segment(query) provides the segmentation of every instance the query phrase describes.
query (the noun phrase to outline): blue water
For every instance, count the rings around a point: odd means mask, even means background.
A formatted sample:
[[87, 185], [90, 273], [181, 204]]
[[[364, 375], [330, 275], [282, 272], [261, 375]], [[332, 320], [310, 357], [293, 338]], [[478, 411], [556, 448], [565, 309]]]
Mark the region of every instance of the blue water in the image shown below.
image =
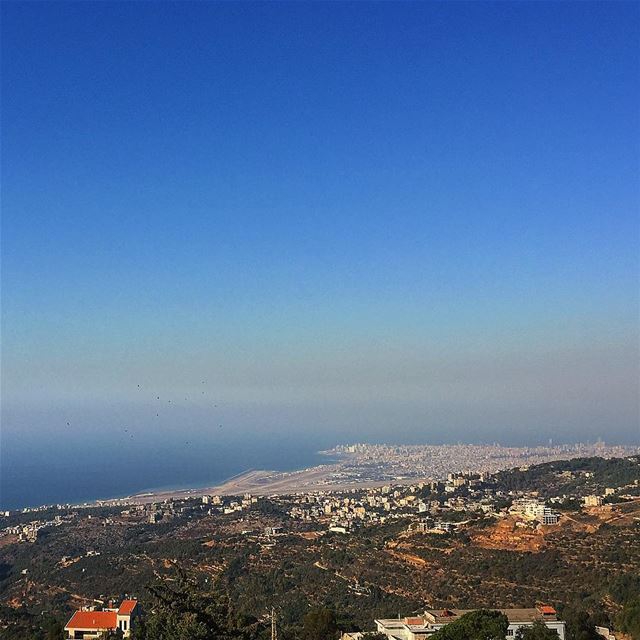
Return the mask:
[[[550, 437], [560, 442], [559, 429], [532, 427], [521, 417], [516, 421], [506, 416], [518, 429], [499, 423], [483, 426], [461, 414], [456, 424], [451, 411], [440, 417], [435, 411], [424, 417], [399, 412], [333, 411], [322, 405], [303, 411], [297, 406], [218, 406], [217, 400], [204, 406], [174, 399], [156, 398], [152, 404], [104, 404], [99, 407], [76, 404], [44, 405], [37, 409], [3, 405], [0, 450], [0, 508], [7, 509], [58, 503], [75, 503], [103, 498], [118, 497], [155, 489], [211, 486], [249, 469], [295, 470], [328, 461], [316, 452], [346, 442], [440, 443], [447, 442], [500, 442], [513, 445], [544, 445]], [[565, 441], [594, 440], [603, 432], [581, 428], [580, 433], [565, 434]], [[625, 443], [623, 432], [614, 440]]]
[[81, 443], [51, 443], [51, 447], [33, 448], [29, 451], [12, 451], [11, 456], [3, 455], [0, 491], [0, 508], [7, 509], [57, 503], [74, 503], [109, 497], [118, 497], [153, 489], [209, 486], [249, 469], [293, 470], [327, 462], [326, 458], [318, 454], [316, 443], [298, 439], [254, 435], [250, 438], [205, 438], [157, 443], [148, 440], [139, 446], [107, 447], [104, 443], [94, 444], [88, 439]]

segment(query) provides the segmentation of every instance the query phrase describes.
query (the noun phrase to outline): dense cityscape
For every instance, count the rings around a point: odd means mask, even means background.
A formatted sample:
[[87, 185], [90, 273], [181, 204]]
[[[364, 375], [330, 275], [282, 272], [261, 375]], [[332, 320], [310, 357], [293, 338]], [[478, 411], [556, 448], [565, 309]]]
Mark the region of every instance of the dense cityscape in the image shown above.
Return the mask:
[[[227, 575], [237, 561], [227, 555], [231, 548], [262, 558], [254, 571], [261, 572], [260, 564], [279, 566], [278, 554], [300, 561], [311, 552], [313, 571], [336, 583], [332, 588], [350, 597], [381, 602], [338, 626], [345, 640], [359, 640], [368, 633], [381, 633], [390, 639], [414, 640], [432, 634], [473, 608], [490, 606], [478, 592], [460, 593], [441, 591], [429, 595], [428, 582], [412, 595], [386, 572], [376, 578], [364, 567], [356, 571], [336, 560], [342, 549], [357, 548], [368, 539], [378, 540], [385, 559], [420, 573], [429, 567], [429, 547], [450, 553], [462, 543], [486, 551], [546, 557], [560, 539], [576, 553], [583, 535], [595, 536], [604, 531], [614, 545], [627, 545], [628, 561], [615, 560], [610, 569], [624, 573], [626, 563], [640, 557], [640, 453], [632, 447], [610, 447], [602, 444], [564, 447], [563, 454], [580, 456], [558, 461], [559, 450], [519, 449], [500, 450], [494, 447], [437, 447], [362, 445], [339, 446], [327, 454], [344, 456], [349, 485], [360, 472], [363, 486], [352, 488], [299, 489], [289, 493], [228, 495], [191, 491], [190, 496], [117, 500], [77, 506], [60, 505], [2, 513], [0, 520], [0, 560], [7, 568], [1, 584], [3, 618], [0, 622], [7, 633], [19, 630], [33, 613], [51, 606], [47, 588], [38, 597], [40, 565], [32, 562], [46, 548], [46, 564], [51, 566], [48, 579], [59, 585], [58, 608], [79, 611], [64, 623], [69, 638], [93, 638], [89, 615], [127, 626], [125, 638], [137, 627], [139, 635], [153, 609], [148, 581], [170, 576], [175, 567], [172, 548], [182, 540], [196, 542], [200, 550], [184, 563], [193, 574], [215, 580]], [[554, 607], [564, 611], [566, 594], [547, 588], [531, 601], [514, 592], [494, 591], [494, 607], [504, 611], [512, 634], [538, 620], [552, 622], [561, 639], [575, 637], [574, 622], [567, 623]], [[408, 481], [402, 464], [411, 456], [423, 461], [441, 458], [442, 450], [458, 453], [449, 463], [485, 469], [497, 464], [500, 471], [446, 470], [445, 461], [431, 480]], [[264, 610], [255, 622], [258, 635], [268, 633], [273, 615], [268, 605], [280, 605], [282, 636], [297, 632], [284, 620], [291, 614], [276, 591], [260, 592]], [[613, 637], [617, 609], [605, 615], [606, 607], [594, 619], [591, 631]], [[414, 609], [414, 598], [424, 589], [425, 614], [408, 613], [399, 620], [388, 616], [390, 605]], [[96, 569], [108, 561], [122, 567], [117, 577], [96, 581]], [[378, 484], [382, 467], [385, 474], [398, 463], [397, 481]], [[453, 611], [451, 620], [437, 622], [433, 617], [439, 605]], [[139, 537], [153, 541], [152, 557], [139, 551]], [[108, 601], [122, 601], [131, 611], [124, 616], [120, 608], [109, 609]], [[502, 465], [513, 459], [527, 463], [505, 470]], [[120, 590], [104, 591], [113, 581], [124, 586]], [[357, 565], [368, 552], [353, 552]], [[217, 550], [223, 554], [214, 561], [204, 559]], [[482, 459], [474, 463], [469, 455], [482, 451]], [[595, 449], [604, 456], [581, 456]], [[367, 622], [366, 611], [379, 616]], [[540, 602], [552, 613], [543, 614]], [[89, 588], [83, 586], [87, 569]], [[310, 550], [295, 549], [301, 543]]]

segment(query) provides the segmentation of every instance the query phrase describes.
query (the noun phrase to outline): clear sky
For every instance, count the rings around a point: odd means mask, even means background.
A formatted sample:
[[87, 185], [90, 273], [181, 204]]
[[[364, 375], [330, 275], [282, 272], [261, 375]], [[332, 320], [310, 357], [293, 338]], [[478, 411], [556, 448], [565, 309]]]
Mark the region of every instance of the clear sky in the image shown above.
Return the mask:
[[[491, 440], [538, 442], [596, 439], [639, 442], [639, 55], [640, 3], [229, 3], [5, 2], [2, 6], [2, 360], [4, 456], [17, 447], [81, 437], [128, 420], [162, 438], [197, 424], [201, 432], [218, 427], [217, 408], [236, 435], [261, 428], [284, 434], [332, 433], [331, 439], [404, 441]], [[181, 405], [180, 421], [153, 422], [156, 397]]]

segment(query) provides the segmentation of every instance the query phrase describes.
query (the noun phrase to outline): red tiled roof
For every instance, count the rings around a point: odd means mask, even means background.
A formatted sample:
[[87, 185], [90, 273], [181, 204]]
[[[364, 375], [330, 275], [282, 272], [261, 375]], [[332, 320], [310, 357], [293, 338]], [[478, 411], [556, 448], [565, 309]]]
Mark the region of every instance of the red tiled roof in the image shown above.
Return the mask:
[[422, 625], [424, 624], [424, 620], [420, 617], [409, 617], [405, 619], [407, 625]]
[[117, 615], [115, 611], [77, 611], [68, 622], [65, 629], [116, 629], [117, 625]]
[[541, 613], [549, 615], [552, 615], [557, 613], [555, 609], [551, 606], [547, 605], [542, 605], [538, 607], [538, 608]]
[[118, 610], [118, 615], [130, 615], [137, 605], [137, 600], [123, 600]]

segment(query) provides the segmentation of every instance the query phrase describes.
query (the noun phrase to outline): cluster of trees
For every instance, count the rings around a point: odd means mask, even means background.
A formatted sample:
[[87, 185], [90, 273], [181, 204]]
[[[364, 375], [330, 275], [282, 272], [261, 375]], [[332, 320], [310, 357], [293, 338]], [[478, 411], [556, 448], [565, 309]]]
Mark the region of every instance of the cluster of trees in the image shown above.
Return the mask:
[[234, 618], [231, 614], [228, 594], [222, 585], [215, 583], [208, 588], [187, 575], [177, 567], [177, 576], [172, 579], [159, 580], [147, 588], [152, 597], [148, 612], [134, 628], [133, 635], [135, 640], [246, 640], [255, 636], [255, 630], [259, 623], [256, 619]]
[[[252, 640], [269, 637], [271, 620], [268, 615], [263, 615], [260, 619], [234, 610], [229, 595], [229, 583], [219, 580], [207, 587], [178, 569], [178, 577], [160, 580], [147, 588], [152, 597], [145, 614], [133, 630], [133, 640]], [[322, 606], [303, 613], [294, 632], [288, 627], [280, 628], [280, 636], [285, 640], [294, 638], [304, 640], [335, 640], [339, 635], [339, 624], [334, 610]]]
[[0, 607], [0, 637], [3, 640], [60, 640], [64, 637], [63, 632], [63, 625], [59, 620], [49, 615], [42, 615], [38, 616], [27, 614], [23, 614], [17, 613], [8, 607]]
[[[269, 627], [269, 617], [262, 620], [232, 615], [228, 597], [220, 584], [215, 584], [207, 593], [203, 593], [198, 585], [181, 572], [174, 582], [164, 580], [150, 587], [154, 600], [150, 611], [134, 630], [134, 640], [246, 640], [268, 636]], [[507, 636], [508, 620], [505, 615], [497, 611], [481, 609], [464, 615], [434, 634], [431, 640], [503, 640]], [[336, 640], [340, 633], [335, 611], [320, 606], [303, 615], [301, 628], [296, 632], [295, 637], [304, 640]], [[536, 622], [532, 627], [519, 630], [515, 640], [558, 640], [558, 634], [541, 622]], [[371, 633], [367, 635], [368, 640], [387, 640], [383, 634]]]
[[506, 637], [508, 626], [508, 621], [505, 615], [499, 612], [489, 610], [481, 609], [469, 613], [462, 616], [457, 620], [447, 625], [432, 636], [433, 640], [502, 640]]
[[625, 602], [622, 610], [616, 619], [617, 627], [622, 631], [631, 635], [634, 640], [640, 640], [640, 596], [636, 596]]
[[[506, 637], [509, 624], [507, 617], [499, 611], [481, 609], [464, 614], [457, 620], [447, 625], [431, 636], [431, 640], [502, 640]], [[555, 630], [550, 629], [542, 622], [536, 621], [533, 626], [519, 629], [516, 635], [516, 640], [558, 640], [559, 636]]]
[[615, 622], [615, 628], [631, 635], [634, 640], [640, 640], [640, 574], [622, 574], [614, 578], [609, 588], [610, 594], [623, 608], [616, 617]]
[[[496, 475], [496, 487], [504, 491], [515, 490], [539, 490], [546, 495], [560, 495], [578, 492], [582, 489], [592, 491], [594, 487], [621, 486], [627, 485], [640, 478], [640, 466], [638, 457], [603, 459], [599, 457], [591, 457], [551, 462], [533, 466], [526, 470], [513, 469], [500, 472]], [[558, 474], [563, 471], [576, 472], [590, 472], [594, 476], [588, 479], [583, 475], [573, 478], [559, 478]]]

